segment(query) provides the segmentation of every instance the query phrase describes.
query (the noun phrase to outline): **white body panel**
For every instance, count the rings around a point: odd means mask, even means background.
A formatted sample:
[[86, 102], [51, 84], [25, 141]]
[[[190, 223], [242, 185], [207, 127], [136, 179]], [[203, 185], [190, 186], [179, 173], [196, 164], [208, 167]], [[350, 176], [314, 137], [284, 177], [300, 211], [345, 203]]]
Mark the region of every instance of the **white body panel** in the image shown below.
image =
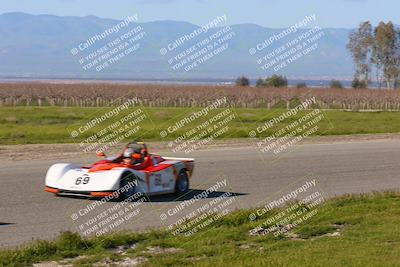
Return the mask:
[[46, 186], [63, 190], [78, 191], [83, 191], [87, 192], [94, 191], [113, 191], [119, 189], [119, 179], [123, 172], [131, 169], [123, 168], [116, 168], [106, 171], [101, 171], [89, 173], [88, 170], [78, 166], [70, 164], [54, 164], [49, 169], [46, 176]]

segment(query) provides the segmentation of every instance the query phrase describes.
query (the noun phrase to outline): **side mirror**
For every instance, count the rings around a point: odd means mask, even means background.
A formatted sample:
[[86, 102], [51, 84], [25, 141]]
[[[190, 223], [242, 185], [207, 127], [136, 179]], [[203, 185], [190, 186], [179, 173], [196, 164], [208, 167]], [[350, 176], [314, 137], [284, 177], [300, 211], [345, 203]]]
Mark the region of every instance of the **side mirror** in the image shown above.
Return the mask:
[[97, 155], [99, 157], [106, 157], [105, 153], [101, 151], [102, 152], [98, 152]]

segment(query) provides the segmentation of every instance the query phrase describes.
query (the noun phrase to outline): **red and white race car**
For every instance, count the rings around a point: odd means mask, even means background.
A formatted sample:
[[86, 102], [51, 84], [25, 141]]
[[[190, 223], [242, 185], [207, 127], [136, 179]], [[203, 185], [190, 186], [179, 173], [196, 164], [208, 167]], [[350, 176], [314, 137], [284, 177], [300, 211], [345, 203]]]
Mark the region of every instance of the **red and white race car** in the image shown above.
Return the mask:
[[190, 158], [186, 158], [164, 157], [148, 153], [147, 146], [141, 142], [132, 142], [127, 145], [121, 155], [113, 158], [106, 158], [104, 153], [97, 154], [105, 158], [88, 167], [71, 164], [59, 163], [52, 165], [47, 172], [45, 183], [45, 191], [53, 193], [57, 195], [73, 195], [93, 197], [115, 197], [119, 199], [126, 199], [138, 192], [148, 195], [175, 193], [179, 195], [186, 193], [189, 189], [189, 179], [192, 175], [194, 167], [194, 159]]

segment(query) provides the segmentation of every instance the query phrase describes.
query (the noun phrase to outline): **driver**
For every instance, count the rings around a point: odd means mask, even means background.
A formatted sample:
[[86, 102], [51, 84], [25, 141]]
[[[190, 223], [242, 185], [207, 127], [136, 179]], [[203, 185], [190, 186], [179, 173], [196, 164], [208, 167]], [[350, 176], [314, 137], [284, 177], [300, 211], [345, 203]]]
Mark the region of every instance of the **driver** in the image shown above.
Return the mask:
[[136, 151], [132, 148], [126, 148], [123, 154], [123, 162], [125, 165], [129, 165], [133, 166], [138, 165], [143, 162], [143, 158], [141, 153], [137, 151]]

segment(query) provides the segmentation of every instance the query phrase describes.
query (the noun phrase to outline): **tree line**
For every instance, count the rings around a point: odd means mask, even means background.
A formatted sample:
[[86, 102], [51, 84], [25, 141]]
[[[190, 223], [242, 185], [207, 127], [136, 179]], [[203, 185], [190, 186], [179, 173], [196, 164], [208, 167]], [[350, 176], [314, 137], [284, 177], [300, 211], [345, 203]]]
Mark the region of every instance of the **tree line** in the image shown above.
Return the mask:
[[[256, 87], [272, 87], [276, 88], [283, 87], [288, 87], [288, 81], [286, 77], [287, 76], [277, 75], [275, 74], [271, 76], [264, 79], [261, 78], [257, 79], [256, 83]], [[250, 86], [251, 84], [249, 79], [245, 76], [241, 76], [236, 79], [235, 84], [238, 86]], [[330, 83], [330, 88], [343, 88], [343, 87], [342, 83], [338, 80], [332, 80]], [[296, 84], [296, 88], [306, 88], [307, 84], [304, 82], [300, 82]]]
[[358, 29], [350, 33], [349, 40], [347, 47], [351, 54], [355, 64], [355, 72], [353, 82], [353, 88], [367, 88], [371, 81], [373, 76], [377, 83], [379, 88], [384, 86], [388, 89], [398, 88], [400, 84], [400, 29], [391, 22], [380, 22], [378, 26], [373, 27], [369, 21], [361, 23]]

